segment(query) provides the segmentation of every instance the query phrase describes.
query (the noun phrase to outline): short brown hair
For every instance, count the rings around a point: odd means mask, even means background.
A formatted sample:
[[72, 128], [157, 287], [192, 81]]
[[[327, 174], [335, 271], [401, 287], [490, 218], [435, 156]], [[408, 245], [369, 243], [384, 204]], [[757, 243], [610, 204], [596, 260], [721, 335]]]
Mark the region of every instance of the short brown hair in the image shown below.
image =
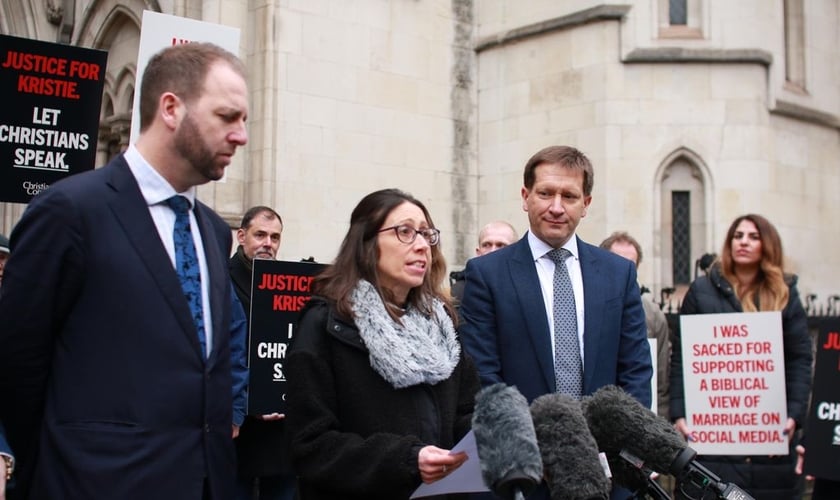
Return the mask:
[[143, 74], [140, 89], [140, 130], [144, 131], [153, 121], [158, 109], [159, 97], [166, 92], [172, 92], [185, 102], [192, 102], [202, 94], [207, 73], [215, 62], [224, 62], [245, 79], [245, 66], [237, 56], [212, 43], [193, 42], [168, 47], [155, 54], [149, 61]]
[[559, 165], [565, 168], [582, 171], [584, 175], [583, 192], [585, 196], [590, 196], [594, 185], [594, 172], [592, 164], [585, 154], [573, 147], [569, 146], [549, 146], [539, 151], [530, 158], [525, 166], [523, 179], [525, 188], [529, 190], [533, 187], [536, 179], [535, 169], [542, 164]]
[[642, 248], [635, 238], [633, 238], [627, 231], [616, 231], [599, 244], [600, 248], [608, 250], [616, 243], [624, 243], [631, 244], [637, 252], [637, 260], [636, 265], [638, 266], [642, 260]]
[[247, 210], [243, 217], [240, 225], [240, 229], [247, 230], [256, 216], [264, 214], [267, 219], [271, 220], [275, 219], [279, 221], [282, 229], [283, 223], [281, 216], [276, 211], [269, 207], [265, 206], [254, 206]]

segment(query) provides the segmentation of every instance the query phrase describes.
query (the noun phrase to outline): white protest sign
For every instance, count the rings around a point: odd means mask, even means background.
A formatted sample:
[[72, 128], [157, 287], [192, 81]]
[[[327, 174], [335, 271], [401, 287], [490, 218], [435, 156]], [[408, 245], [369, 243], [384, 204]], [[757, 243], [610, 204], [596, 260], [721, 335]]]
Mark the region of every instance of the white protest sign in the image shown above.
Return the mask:
[[234, 54], [239, 54], [240, 29], [193, 19], [169, 15], [147, 10], [143, 14], [138, 54], [130, 142], [134, 144], [139, 133], [140, 121], [139, 109], [140, 85], [144, 71], [149, 61], [154, 54], [167, 47], [190, 42], [211, 42]]
[[687, 315], [680, 316], [686, 412], [690, 438], [689, 445], [701, 455], [784, 455], [788, 453], [787, 436], [782, 433], [787, 420], [785, 375], [781, 315], [779, 311], [772, 312]]

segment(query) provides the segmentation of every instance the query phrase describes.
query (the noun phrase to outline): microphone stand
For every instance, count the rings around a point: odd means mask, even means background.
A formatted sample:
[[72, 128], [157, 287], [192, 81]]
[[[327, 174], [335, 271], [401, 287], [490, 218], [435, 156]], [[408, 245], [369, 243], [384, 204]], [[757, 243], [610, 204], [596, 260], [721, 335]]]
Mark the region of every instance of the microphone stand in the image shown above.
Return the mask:
[[646, 492], [647, 496], [656, 500], [672, 500], [664, 488], [661, 486], [654, 480], [648, 477], [647, 484], [647, 488]]
[[621, 450], [619, 456], [621, 460], [638, 470], [646, 476], [646, 486], [634, 492], [634, 499], [639, 500], [643, 500], [650, 498], [657, 500], [672, 500], [668, 493], [656, 481], [651, 478], [652, 471], [644, 467], [643, 461], [626, 450]]
[[719, 500], [756, 500], [750, 494], [735, 484], [723, 482], [721, 478], [699, 463], [695, 461], [696, 451], [690, 448], [686, 448], [680, 452], [671, 465], [671, 472], [677, 480], [676, 490], [686, 497], [699, 500], [707, 498], [705, 493], [709, 492]]
[[501, 498], [508, 500], [525, 500], [526, 496], [530, 494], [537, 485], [533, 477], [518, 470], [513, 470], [495, 482], [493, 486], [492, 491]]
[[719, 500], [756, 500], [751, 495], [737, 485], [721, 481], [719, 477], [698, 463], [694, 463], [688, 472], [679, 477], [676, 484], [676, 491], [678, 491], [687, 498], [695, 499], [699, 500], [707, 498], [707, 493], [711, 493], [713, 497]]

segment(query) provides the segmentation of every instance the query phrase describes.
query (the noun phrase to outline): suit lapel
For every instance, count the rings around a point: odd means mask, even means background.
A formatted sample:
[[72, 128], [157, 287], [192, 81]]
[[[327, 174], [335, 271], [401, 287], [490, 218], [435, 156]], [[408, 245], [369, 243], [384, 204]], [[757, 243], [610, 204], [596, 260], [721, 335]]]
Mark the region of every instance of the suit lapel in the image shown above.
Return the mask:
[[518, 298], [522, 316], [525, 321], [525, 331], [529, 337], [546, 384], [553, 389], [555, 385], [553, 351], [544, 299], [534, 261], [526, 235], [518, 241], [513, 257], [509, 262], [510, 279], [515, 289], [513, 297]]
[[108, 201], [108, 205], [121, 226], [126, 237], [136, 249], [138, 257], [154, 280], [160, 293], [171, 308], [183, 332], [195, 349], [196, 355], [200, 354], [200, 346], [188, 304], [184, 297], [180, 282], [160, 238], [159, 234], [137, 183], [123, 157], [121, 155], [109, 165], [110, 173], [108, 184], [115, 192], [113, 197]]
[[227, 263], [227, 256], [222, 257], [220, 246], [217, 240], [217, 234], [212, 225], [208, 213], [210, 209], [196, 200], [196, 216], [202, 237], [209, 276], [209, 295], [212, 314], [213, 329], [212, 348], [208, 362], [214, 362], [217, 358], [221, 342], [229, 340], [229, 325], [224, 324], [224, 313], [228, 308], [226, 303], [231, 299], [226, 295], [227, 289], [226, 284], [229, 279], [227, 267], [223, 264]]
[[602, 263], [590, 246], [578, 238], [578, 246], [582, 279], [584, 286], [584, 368], [584, 394], [591, 387], [594, 374], [598, 372], [597, 359], [597, 353], [601, 340], [601, 326], [603, 317], [600, 312], [604, 310], [605, 296], [604, 282], [601, 276]]

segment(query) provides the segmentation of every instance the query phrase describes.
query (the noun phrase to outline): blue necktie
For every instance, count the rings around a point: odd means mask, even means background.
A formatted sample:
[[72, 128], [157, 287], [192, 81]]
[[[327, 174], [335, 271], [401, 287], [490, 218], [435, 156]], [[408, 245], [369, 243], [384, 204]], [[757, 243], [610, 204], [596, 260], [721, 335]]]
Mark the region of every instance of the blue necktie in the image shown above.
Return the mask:
[[571, 256], [571, 252], [564, 248], [551, 250], [547, 255], [555, 264], [553, 283], [553, 308], [555, 372], [556, 391], [580, 399], [582, 392], [582, 363], [579, 343], [576, 308], [574, 292], [565, 262], [567, 258]]
[[191, 233], [189, 216], [190, 202], [183, 196], [177, 195], [165, 200], [176, 214], [173, 236], [176, 260], [176, 270], [185, 296], [188, 302], [194, 323], [196, 327], [201, 349], [202, 357], [206, 357], [206, 344], [203, 315], [201, 282], [200, 269], [195, 246]]

